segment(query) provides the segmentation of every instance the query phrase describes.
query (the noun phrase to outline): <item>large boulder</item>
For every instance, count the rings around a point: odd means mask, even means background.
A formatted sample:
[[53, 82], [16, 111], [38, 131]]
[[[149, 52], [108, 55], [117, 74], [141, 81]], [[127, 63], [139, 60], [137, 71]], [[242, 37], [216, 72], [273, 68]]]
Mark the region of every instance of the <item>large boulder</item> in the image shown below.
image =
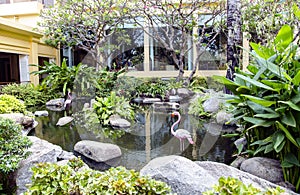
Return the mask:
[[117, 145], [107, 143], [103, 143], [95, 141], [86, 140], [82, 140], [82, 141], [77, 142], [74, 147], [74, 151], [75, 151], [83, 155], [88, 158], [93, 160], [97, 162], [105, 162], [121, 156], [122, 155], [121, 150]]
[[241, 170], [257, 176], [259, 177], [267, 180], [274, 183], [284, 182], [284, 178], [282, 168], [279, 161], [277, 160], [272, 159], [263, 157], [252, 157], [254, 158], [247, 159], [243, 161], [240, 168]]
[[109, 117], [109, 119], [111, 126], [119, 128], [129, 128], [131, 126], [130, 122], [125, 119], [122, 118], [118, 115], [113, 115]]
[[[16, 177], [17, 190], [17, 194], [21, 194], [25, 192], [27, 190], [27, 186], [26, 185], [31, 183], [31, 178], [33, 174], [31, 168], [37, 164], [38, 163], [48, 162], [55, 163], [60, 159], [63, 160], [66, 155], [60, 146], [54, 145], [46, 141], [34, 136], [28, 136], [28, 138], [33, 142], [32, 146], [28, 149], [31, 154], [26, 159], [21, 161], [19, 165], [19, 169], [17, 170]], [[76, 157], [69, 154], [67, 158], [68, 159], [72, 158], [71, 157], [71, 156], [75, 158]]]
[[47, 103], [46, 101], [46, 106], [52, 106], [63, 107], [65, 100], [64, 98], [56, 98], [58, 99], [53, 99], [48, 101]]
[[[236, 178], [240, 180], [247, 185], [251, 184], [256, 187], [262, 189], [273, 188], [277, 187], [277, 185], [253, 175], [239, 170], [235, 168], [221, 163], [206, 161], [200, 161], [194, 162], [186, 158], [179, 156], [171, 155], [173, 156], [168, 156], [156, 158], [152, 160], [144, 167], [140, 171], [141, 175], [148, 175], [153, 178], [166, 182], [167, 184], [171, 186], [173, 192], [179, 195], [194, 194], [202, 194], [203, 192], [211, 189], [213, 185], [217, 185], [218, 181], [221, 176], [226, 177], [232, 177]], [[294, 194], [294, 193], [289, 191], [289, 193]]]

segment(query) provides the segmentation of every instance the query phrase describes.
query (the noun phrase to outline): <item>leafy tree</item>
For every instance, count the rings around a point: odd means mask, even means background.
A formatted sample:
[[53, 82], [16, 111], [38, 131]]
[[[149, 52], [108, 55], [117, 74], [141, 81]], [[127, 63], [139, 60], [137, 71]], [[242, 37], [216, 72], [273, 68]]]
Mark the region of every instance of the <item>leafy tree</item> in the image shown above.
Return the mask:
[[21, 130], [21, 126], [16, 124], [14, 121], [0, 117], [0, 159], [1, 157], [0, 166], [0, 194], [4, 193], [7, 194], [12, 193], [13, 190], [11, 185], [9, 182], [9, 177], [18, 167], [19, 162], [23, 159], [29, 154], [27, 149], [31, 144], [30, 140], [26, 137], [22, 135]]
[[[242, 31], [248, 33], [248, 37], [250, 41], [264, 45], [268, 46], [276, 35], [281, 27], [286, 24], [299, 30], [300, 24], [299, 20], [296, 16], [300, 14], [296, 11], [300, 4], [295, 1], [291, 0], [242, 0], [242, 18], [243, 22], [242, 27]], [[299, 35], [299, 31], [294, 33]]]
[[[135, 5], [130, 13], [135, 23], [147, 33], [166, 53], [179, 71], [177, 81], [183, 78], [185, 67], [185, 63], [188, 53], [192, 51], [193, 45], [191, 41], [196, 44], [197, 51], [196, 56], [196, 60], [193, 66], [192, 72], [186, 82], [189, 83], [196, 71], [199, 64], [199, 60], [203, 54], [211, 49], [215, 43], [217, 36], [219, 36], [221, 32], [218, 23], [218, 18], [222, 18], [224, 14], [224, 3], [221, 1], [217, 3], [214, 1], [193, 0], [188, 2], [181, 0], [175, 2], [157, 0], [151, 1], [144, 0], [135, 2]], [[204, 24], [199, 26], [199, 20]]]
[[[128, 11], [127, 6], [127, 0], [108, 0], [104, 1], [68, 0], [58, 0], [55, 8], [49, 9], [44, 9], [41, 14], [41, 21], [38, 25], [46, 37], [45, 42], [50, 45], [56, 47], [71, 47], [76, 46], [88, 52], [93, 58], [94, 62], [96, 62], [96, 69], [98, 70], [100, 65], [103, 65], [109, 54], [106, 52], [109, 48], [108, 39], [110, 36], [119, 31], [124, 19], [124, 14]], [[101, 62], [100, 58], [101, 56], [103, 60]]]

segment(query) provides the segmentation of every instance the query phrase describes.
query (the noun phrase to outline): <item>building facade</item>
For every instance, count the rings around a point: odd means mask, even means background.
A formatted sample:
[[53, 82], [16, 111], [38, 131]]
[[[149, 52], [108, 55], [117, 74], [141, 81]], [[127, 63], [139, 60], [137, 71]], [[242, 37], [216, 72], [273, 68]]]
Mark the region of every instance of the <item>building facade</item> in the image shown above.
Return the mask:
[[35, 76], [29, 73], [38, 69], [30, 64], [37, 64], [42, 65], [46, 61], [55, 61], [58, 65], [60, 60], [59, 50], [48, 46], [43, 43], [42, 40], [43, 35], [33, 30], [37, 23], [40, 12], [44, 7], [53, 4], [53, 1], [47, 1], [15, 0], [0, 0], [0, 85], [14, 82], [19, 83], [31, 83], [38, 84], [39, 80], [38, 76]]

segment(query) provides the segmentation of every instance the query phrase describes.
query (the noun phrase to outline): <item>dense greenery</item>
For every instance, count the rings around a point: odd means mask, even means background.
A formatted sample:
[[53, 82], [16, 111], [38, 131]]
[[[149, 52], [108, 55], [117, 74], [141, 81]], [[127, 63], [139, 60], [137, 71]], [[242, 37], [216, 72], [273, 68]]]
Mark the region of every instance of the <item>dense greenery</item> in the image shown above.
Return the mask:
[[146, 79], [136, 87], [136, 96], [147, 97], [159, 97], [163, 99], [164, 99], [166, 93], [168, 89], [168, 86], [166, 81], [163, 81], [159, 78], [153, 78], [149, 79]]
[[[18, 168], [18, 163], [28, 155], [27, 149], [31, 144], [30, 140], [26, 137], [23, 136], [21, 130], [21, 126], [16, 124], [14, 121], [0, 117], [0, 160], [1, 158], [0, 164], [0, 194], [4, 193], [8, 194], [13, 191], [9, 183], [9, 175]], [[2, 185], [2, 191], [1, 189]]]
[[11, 113], [15, 112], [20, 113], [25, 113], [26, 111], [26, 106], [21, 102], [13, 96], [12, 95], [2, 94], [4, 95], [0, 95], [0, 114], [7, 113]]
[[115, 92], [113, 90], [110, 95], [110, 96], [105, 97], [101, 98], [102, 97], [96, 97], [96, 101], [93, 107], [97, 114], [101, 124], [105, 126], [105, 125], [109, 125], [109, 117], [116, 114], [120, 116], [131, 120], [134, 119], [134, 112], [128, 101], [123, 97], [117, 96]]
[[91, 194], [146, 194], [150, 195], [159, 194], [170, 194], [171, 190], [165, 183], [151, 179], [147, 177], [143, 176], [133, 170], [128, 170], [123, 167], [112, 168], [104, 172], [97, 171], [83, 168], [83, 162], [79, 159], [74, 159], [69, 161], [67, 165], [61, 166], [49, 163], [42, 163], [33, 168], [33, 172], [32, 183], [29, 189], [25, 194], [27, 195], [48, 194], [76, 194], [80, 195]]
[[266, 195], [279, 195], [283, 193], [285, 191], [279, 188], [269, 189], [265, 190], [267, 191], [262, 191], [259, 189], [251, 185], [246, 185], [239, 180], [234, 178], [228, 177], [229, 178], [220, 177], [219, 180], [219, 184], [214, 186], [212, 190], [207, 191], [202, 194], [207, 195], [229, 195], [227, 194], [236, 195], [253, 195], [257, 194]]
[[208, 113], [204, 111], [203, 105], [204, 101], [208, 99], [210, 97], [208, 96], [205, 95], [201, 96], [197, 98], [193, 101], [191, 103], [189, 106], [189, 110], [188, 113], [196, 116], [202, 118], [210, 117], [211, 115], [211, 113]]
[[45, 62], [45, 66], [33, 65], [31, 66], [37, 66], [39, 67], [39, 71], [35, 71], [30, 74], [41, 75], [47, 74], [45, 75], [47, 75], [43, 80], [41, 84], [43, 91], [47, 91], [50, 93], [57, 93], [61, 92], [65, 95], [66, 95], [68, 91], [72, 91], [73, 89], [75, 79], [77, 75], [80, 70], [81, 64], [79, 64], [76, 66], [68, 67], [66, 59], [64, 59], [61, 65], [61, 66], [56, 65], [58, 64]]
[[299, 45], [293, 41], [293, 32], [290, 26], [284, 25], [280, 30], [272, 43], [272, 47], [266, 47], [255, 43], [251, 43], [253, 51], [251, 53], [253, 60], [251, 64], [247, 67], [248, 73], [237, 69], [234, 81], [227, 80], [223, 77], [215, 76], [216, 80], [225, 84], [226, 87], [232, 91], [233, 95], [228, 96], [228, 102], [232, 104], [234, 109], [232, 111], [236, 120], [239, 120], [243, 130], [240, 135], [247, 138], [248, 145], [247, 150], [248, 154], [253, 155], [269, 156], [276, 159], [280, 159], [284, 174], [285, 179], [296, 186], [298, 193], [300, 189], [300, 123], [299, 119], [300, 115], [300, 66], [298, 49]]
[[47, 94], [44, 92], [39, 91], [39, 86], [36, 86], [36, 87], [32, 84], [19, 84], [13, 83], [15, 84], [9, 84], [2, 87], [1, 92], [2, 93], [6, 94], [11, 95], [23, 101], [24, 101], [25, 106], [29, 107], [34, 106], [41, 105], [45, 104], [45, 102], [54, 97], [56, 97], [52, 94]]

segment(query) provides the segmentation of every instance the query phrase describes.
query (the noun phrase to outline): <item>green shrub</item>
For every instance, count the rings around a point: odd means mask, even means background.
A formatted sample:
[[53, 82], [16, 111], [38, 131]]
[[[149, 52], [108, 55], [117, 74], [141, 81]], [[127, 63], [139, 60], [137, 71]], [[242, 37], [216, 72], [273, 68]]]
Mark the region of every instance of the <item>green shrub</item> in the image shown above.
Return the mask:
[[111, 91], [110, 96], [104, 97], [96, 97], [96, 101], [94, 104], [94, 109], [96, 113], [97, 114], [101, 124], [105, 126], [110, 124], [109, 123], [109, 117], [112, 115], [116, 114], [127, 119], [133, 120], [134, 118], [134, 112], [128, 101], [123, 97], [118, 97], [114, 91]]
[[29, 189], [24, 195], [47, 194], [75, 194], [79, 195], [96, 194], [147, 194], [151, 195], [158, 194], [170, 194], [170, 188], [165, 183], [143, 176], [133, 170], [128, 170], [123, 167], [112, 168], [104, 172], [89, 169], [77, 170], [84, 165], [80, 159], [74, 159], [69, 161], [67, 165], [61, 166], [55, 164], [47, 163], [39, 164], [33, 168], [33, 172], [32, 183]]
[[236, 195], [255, 195], [259, 194], [264, 195], [279, 195], [281, 194], [285, 191], [279, 188], [280, 187], [273, 189], [267, 189], [266, 191], [262, 191], [259, 189], [254, 187], [250, 184], [251, 185], [246, 185], [239, 180], [234, 178], [229, 177], [227, 178], [223, 177], [219, 178], [219, 184], [214, 186], [212, 190], [207, 191], [202, 194], [207, 195], [229, 195], [227, 194]]
[[193, 77], [190, 84], [189, 83], [189, 88], [194, 91], [198, 92], [202, 92], [204, 90], [202, 89], [207, 89], [208, 85], [207, 84], [207, 79], [205, 77], [195, 76], [197, 77]]
[[11, 120], [0, 117], [0, 173], [0, 185], [3, 191], [0, 190], [0, 194], [3, 192], [11, 193], [12, 189], [10, 189], [10, 185], [8, 182], [9, 173], [10, 174], [18, 168], [18, 165], [21, 160], [27, 157], [28, 154], [27, 149], [31, 144], [30, 140], [26, 136], [22, 136], [21, 127]]
[[209, 113], [205, 112], [203, 106], [203, 102], [209, 98], [208, 96], [201, 96], [199, 97], [192, 102], [191, 103], [189, 106], [189, 110], [188, 113], [192, 115], [194, 115], [198, 117], [203, 118], [210, 117], [211, 115], [211, 113]]
[[244, 72], [238, 69], [236, 70], [234, 82], [223, 77], [215, 76], [214, 78], [225, 85], [234, 94], [228, 96], [228, 103], [232, 104], [234, 109], [231, 111], [243, 129], [240, 135], [242, 137], [246, 137], [247, 141], [247, 151], [249, 155], [256, 155], [265, 156], [276, 159], [280, 159], [285, 179], [294, 185], [299, 193], [300, 187], [300, 123], [299, 119], [300, 115], [300, 68], [299, 55], [297, 51], [300, 46], [293, 42], [293, 32], [290, 26], [285, 25], [280, 30], [274, 40], [271, 47], [265, 47], [255, 43], [250, 44], [254, 50], [251, 54], [254, 60], [248, 67], [248, 72]]
[[22, 103], [16, 98], [13, 96], [5, 94], [1, 95], [0, 96], [0, 114], [7, 113], [11, 113], [15, 112], [20, 113], [25, 113], [26, 111], [26, 106]]
[[135, 96], [153, 97], [160, 97], [163, 99], [165, 95], [167, 90], [169, 89], [166, 81], [162, 81], [160, 78], [153, 78], [149, 79], [145, 79], [141, 84], [136, 87], [136, 91], [137, 95]]
[[27, 107], [41, 105], [45, 104], [51, 97], [48, 97], [48, 95], [39, 91], [38, 88], [39, 87], [36, 87], [32, 84], [17, 84], [13, 83], [15, 84], [10, 84], [3, 87], [1, 90], [2, 93], [14, 96], [19, 99], [24, 101], [24, 103]]

